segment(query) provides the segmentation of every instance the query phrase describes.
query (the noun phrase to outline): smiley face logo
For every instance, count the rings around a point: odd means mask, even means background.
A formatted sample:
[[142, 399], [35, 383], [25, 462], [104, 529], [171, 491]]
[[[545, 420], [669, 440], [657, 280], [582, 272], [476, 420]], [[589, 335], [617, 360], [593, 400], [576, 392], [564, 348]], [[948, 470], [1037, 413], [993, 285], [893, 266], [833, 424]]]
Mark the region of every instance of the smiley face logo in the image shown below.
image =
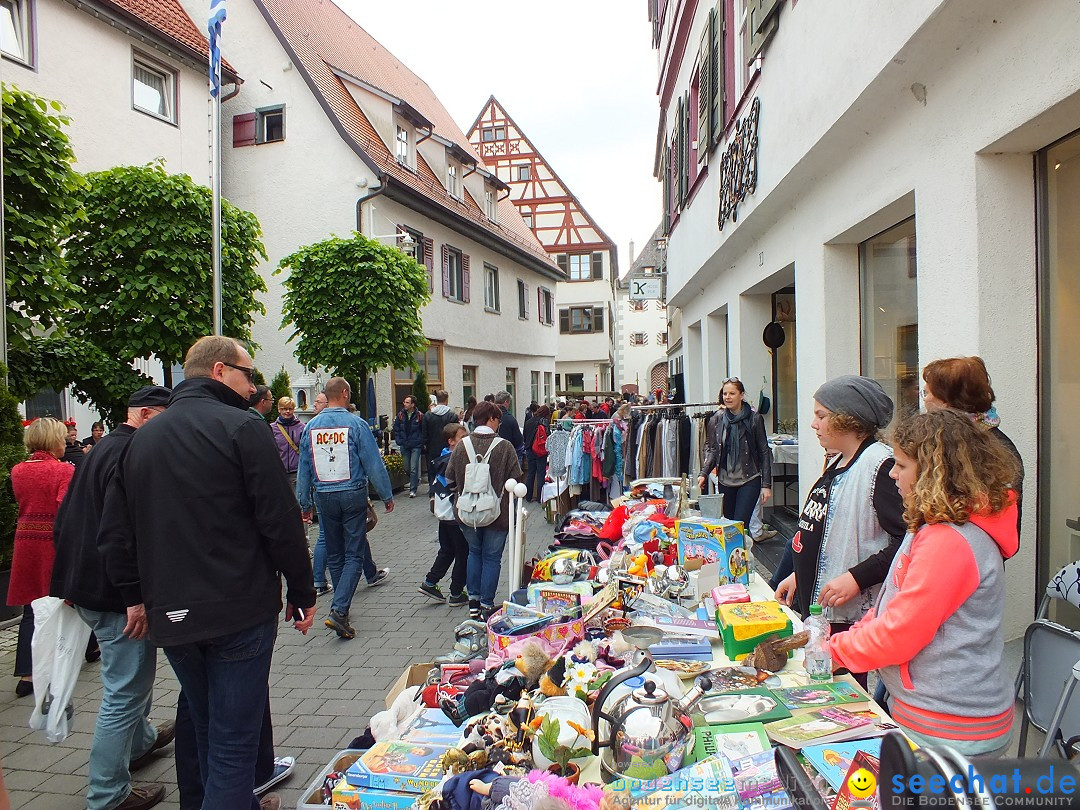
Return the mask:
[[850, 793], [856, 798], [861, 799], [865, 799], [871, 796], [874, 792], [876, 788], [876, 780], [873, 774], [864, 768], [860, 768], [850, 776], [847, 783]]

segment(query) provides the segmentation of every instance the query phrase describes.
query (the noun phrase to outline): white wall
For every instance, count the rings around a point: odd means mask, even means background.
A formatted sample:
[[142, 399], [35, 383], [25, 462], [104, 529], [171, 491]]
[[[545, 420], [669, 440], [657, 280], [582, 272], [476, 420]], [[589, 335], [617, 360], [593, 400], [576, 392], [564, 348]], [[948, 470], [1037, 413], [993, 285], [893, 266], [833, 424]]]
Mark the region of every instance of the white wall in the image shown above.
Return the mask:
[[[1037, 357], [1035, 291], [1036, 267], [1035, 192], [1031, 152], [1080, 127], [1080, 62], [1060, 57], [1073, 49], [1080, 8], [1065, 0], [1052, 0], [1031, 14], [1004, 0], [783, 6], [778, 34], [767, 48], [756, 94], [761, 102], [757, 189], [739, 209], [739, 221], [717, 231], [718, 172], [713, 170], [725, 145], [712, 154], [714, 165], [669, 238], [669, 303], [682, 308], [689, 387], [695, 342], [712, 314], [726, 310], [730, 372], [755, 382], [769, 362], [759, 335], [768, 318], [769, 281], [793, 262], [797, 297], [802, 496], [820, 472], [822, 455], [810, 430], [812, 392], [827, 378], [860, 371], [858, 243], [914, 214], [918, 238], [919, 364], [944, 355], [981, 354], [995, 380], [1010, 380], [996, 389], [1003, 426], [1022, 453], [1031, 483], [1024, 500], [1035, 504]], [[1034, 578], [1035, 509], [1025, 510], [1023, 553], [1008, 565], [1008, 633], [1015, 637], [1030, 619]], [[713, 341], [703, 340], [702, 373], [714, 377], [721, 365]]]

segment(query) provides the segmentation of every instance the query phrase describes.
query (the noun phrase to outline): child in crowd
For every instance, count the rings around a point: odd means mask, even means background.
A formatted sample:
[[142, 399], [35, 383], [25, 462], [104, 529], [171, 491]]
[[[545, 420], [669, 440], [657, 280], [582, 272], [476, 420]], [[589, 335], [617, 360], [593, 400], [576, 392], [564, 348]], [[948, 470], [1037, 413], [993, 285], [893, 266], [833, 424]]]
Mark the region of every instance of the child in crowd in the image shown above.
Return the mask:
[[891, 474], [903, 499], [908, 531], [893, 561], [876, 608], [846, 632], [835, 635], [830, 642], [834, 665], [861, 671], [877, 669], [890, 694], [891, 715], [917, 744], [946, 744], [966, 755], [1000, 755], [1009, 743], [1014, 712], [1012, 691], [1003, 662], [1003, 621], [1005, 594], [1003, 559], [1016, 553], [1018, 545], [1014, 483], [1020, 474], [1014, 456], [991, 434], [975, 426], [967, 415], [949, 409], [912, 415], [897, 425], [891, 437], [895, 462]]
[[[465, 590], [468, 555], [468, 544], [450, 506], [448, 520], [440, 517], [438, 530], [439, 550], [432, 567], [419, 589], [421, 593], [441, 602], [445, 601], [452, 606], [468, 605], [469, 598]], [[468, 433], [465, 426], [454, 421], [443, 428], [444, 436], [448, 444], [435, 463], [435, 480], [432, 485], [431, 510], [439, 515], [435, 505], [445, 498], [452, 504], [453, 492], [444, 476], [450, 456], [460, 439]], [[453, 563], [453, 569], [451, 574], [450, 595], [448, 601], [437, 584], [450, 568]]]

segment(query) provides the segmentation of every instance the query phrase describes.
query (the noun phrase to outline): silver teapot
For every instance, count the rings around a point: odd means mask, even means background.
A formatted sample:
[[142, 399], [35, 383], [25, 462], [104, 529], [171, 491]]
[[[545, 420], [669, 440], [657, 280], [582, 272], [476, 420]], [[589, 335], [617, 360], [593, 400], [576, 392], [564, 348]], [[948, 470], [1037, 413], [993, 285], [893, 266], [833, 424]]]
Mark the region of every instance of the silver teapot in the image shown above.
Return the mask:
[[623, 778], [648, 780], [666, 776], [682, 768], [694, 744], [693, 725], [690, 712], [713, 685], [707, 673], [698, 677], [693, 688], [680, 699], [673, 698], [657, 683], [646, 678], [643, 685], [619, 696], [609, 709], [604, 706], [615, 688], [629, 679], [645, 674], [654, 665], [651, 657], [647, 653], [638, 665], [620, 672], [605, 684], [593, 705], [592, 720], [594, 734], [593, 753], [600, 756], [601, 774], [605, 784]]

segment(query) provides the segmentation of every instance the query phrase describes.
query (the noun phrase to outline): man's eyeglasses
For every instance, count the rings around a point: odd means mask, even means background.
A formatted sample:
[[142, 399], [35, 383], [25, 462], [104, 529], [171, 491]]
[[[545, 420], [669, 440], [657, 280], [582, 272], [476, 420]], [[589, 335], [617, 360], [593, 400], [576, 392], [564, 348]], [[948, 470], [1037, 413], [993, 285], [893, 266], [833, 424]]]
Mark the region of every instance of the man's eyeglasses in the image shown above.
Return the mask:
[[244, 367], [227, 362], [221, 361], [224, 365], [239, 371], [244, 374], [249, 382], [253, 382], [253, 376], [254, 368], [248, 367]]

